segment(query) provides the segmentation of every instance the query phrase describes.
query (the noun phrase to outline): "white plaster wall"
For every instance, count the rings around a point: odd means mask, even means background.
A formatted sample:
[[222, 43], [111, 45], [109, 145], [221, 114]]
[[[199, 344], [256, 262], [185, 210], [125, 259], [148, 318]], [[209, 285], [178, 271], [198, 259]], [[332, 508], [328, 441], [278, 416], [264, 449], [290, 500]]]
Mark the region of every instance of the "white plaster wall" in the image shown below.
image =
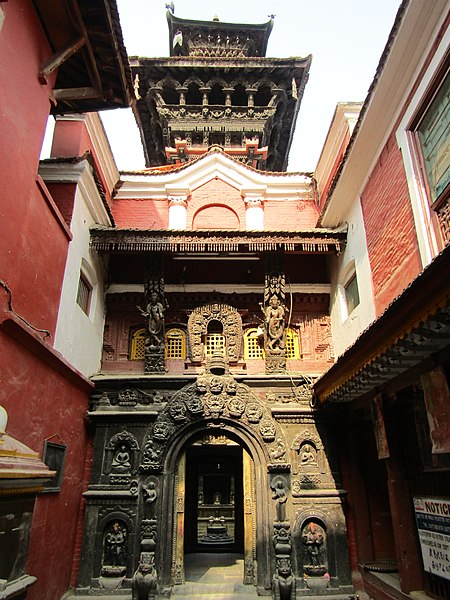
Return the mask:
[[[360, 334], [376, 318], [372, 280], [367, 248], [366, 236], [361, 206], [359, 199], [353, 203], [350, 212], [342, 219], [348, 223], [347, 245], [341, 256], [337, 258], [333, 273], [330, 300], [331, 304], [330, 308], [332, 336], [336, 357], [342, 354], [357, 338]], [[356, 272], [360, 301], [359, 305], [347, 316], [344, 286], [354, 271]]]
[[[97, 222], [92, 212], [91, 203], [85, 196], [90, 195], [99, 196], [93, 199], [98, 206], [101, 201], [90, 173], [86, 167], [81, 180], [89, 185], [77, 186], [74, 208], [71, 225], [73, 238], [69, 245], [67, 260], [62, 290], [56, 330], [54, 347], [77, 369], [86, 376], [90, 376], [100, 370], [105, 307], [104, 306], [104, 269], [98, 256], [89, 250], [89, 228]], [[92, 290], [89, 317], [76, 302], [77, 296], [80, 271], [83, 264], [83, 272], [92, 286]], [[88, 177], [92, 181], [85, 181]]]

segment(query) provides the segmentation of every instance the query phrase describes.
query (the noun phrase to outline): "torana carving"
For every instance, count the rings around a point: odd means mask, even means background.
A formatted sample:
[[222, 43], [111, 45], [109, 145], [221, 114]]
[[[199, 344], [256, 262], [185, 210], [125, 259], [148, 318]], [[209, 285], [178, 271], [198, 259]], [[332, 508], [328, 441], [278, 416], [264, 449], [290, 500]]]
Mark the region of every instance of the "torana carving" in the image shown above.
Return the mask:
[[268, 459], [268, 466], [278, 466], [280, 471], [289, 470], [290, 465], [285, 463], [287, 447], [280, 425], [273, 419], [270, 410], [247, 386], [236, 382], [226, 369], [223, 360], [221, 374], [216, 360], [214, 373], [209, 370], [198, 378], [196, 382], [185, 387], [175, 394], [171, 400], [160, 414], [148, 433], [144, 444], [141, 468], [143, 471], [160, 472], [168, 442], [180, 429], [199, 419], [204, 419], [208, 427], [222, 426], [231, 420], [250, 430], [253, 436], [257, 437], [266, 451]]
[[211, 321], [218, 321], [222, 326], [222, 330], [225, 340], [226, 346], [225, 350], [227, 360], [231, 362], [237, 362], [241, 354], [242, 326], [242, 321], [238, 311], [234, 308], [228, 305], [217, 303], [213, 303], [201, 307], [195, 308], [191, 314], [188, 321], [188, 328], [191, 358], [193, 362], [201, 362], [203, 358], [203, 352], [202, 337], [206, 336], [208, 332], [208, 326]]

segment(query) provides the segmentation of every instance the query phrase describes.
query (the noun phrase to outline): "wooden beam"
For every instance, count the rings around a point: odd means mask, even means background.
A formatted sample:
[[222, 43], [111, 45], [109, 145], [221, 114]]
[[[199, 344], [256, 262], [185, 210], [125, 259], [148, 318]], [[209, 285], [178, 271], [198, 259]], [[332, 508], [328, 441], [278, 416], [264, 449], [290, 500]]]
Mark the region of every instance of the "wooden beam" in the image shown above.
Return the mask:
[[71, 88], [55, 89], [53, 93], [54, 97], [57, 102], [62, 101], [74, 100], [87, 99], [94, 99], [103, 97], [100, 91], [92, 87], [80, 87], [78, 88]]
[[46, 84], [48, 76], [59, 67], [82, 47], [87, 43], [84, 37], [80, 37], [76, 39], [72, 39], [68, 42], [60, 49], [52, 55], [48, 61], [46, 61], [42, 67], [38, 76], [39, 80], [42, 84]]

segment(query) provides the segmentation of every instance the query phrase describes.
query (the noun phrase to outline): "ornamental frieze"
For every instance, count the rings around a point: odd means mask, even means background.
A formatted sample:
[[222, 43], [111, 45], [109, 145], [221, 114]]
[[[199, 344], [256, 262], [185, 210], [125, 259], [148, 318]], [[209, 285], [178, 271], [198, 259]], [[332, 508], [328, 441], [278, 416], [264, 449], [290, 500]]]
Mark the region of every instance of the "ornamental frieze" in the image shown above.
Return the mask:
[[[245, 385], [237, 382], [224, 368], [222, 374], [211, 373], [209, 369], [205, 374], [198, 377], [197, 381], [184, 387], [173, 396], [149, 430], [144, 443], [141, 470], [145, 472], [158, 472], [162, 470], [165, 454], [172, 439], [185, 427], [194, 422], [203, 419], [206, 428], [222, 428], [233, 422], [250, 432], [252, 436], [259, 440], [267, 455], [268, 463], [276, 470], [282, 471], [288, 469], [288, 448], [281, 427], [273, 418], [270, 409]], [[212, 363], [217, 369], [217, 360]]]

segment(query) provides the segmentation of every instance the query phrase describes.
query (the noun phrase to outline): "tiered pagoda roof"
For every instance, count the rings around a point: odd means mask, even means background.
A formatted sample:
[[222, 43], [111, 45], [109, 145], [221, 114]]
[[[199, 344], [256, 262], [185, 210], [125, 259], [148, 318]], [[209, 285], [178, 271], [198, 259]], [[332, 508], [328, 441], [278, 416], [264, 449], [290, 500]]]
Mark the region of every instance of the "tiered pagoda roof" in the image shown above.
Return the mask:
[[243, 162], [264, 170], [285, 171], [299, 108], [312, 57], [281, 59], [266, 58], [265, 54], [273, 20], [260, 25], [222, 23], [217, 19], [205, 22], [178, 19], [169, 10], [168, 15], [171, 56], [167, 58], [131, 58], [131, 66], [137, 92], [136, 114], [140, 127], [147, 167], [186, 162], [216, 144]]

